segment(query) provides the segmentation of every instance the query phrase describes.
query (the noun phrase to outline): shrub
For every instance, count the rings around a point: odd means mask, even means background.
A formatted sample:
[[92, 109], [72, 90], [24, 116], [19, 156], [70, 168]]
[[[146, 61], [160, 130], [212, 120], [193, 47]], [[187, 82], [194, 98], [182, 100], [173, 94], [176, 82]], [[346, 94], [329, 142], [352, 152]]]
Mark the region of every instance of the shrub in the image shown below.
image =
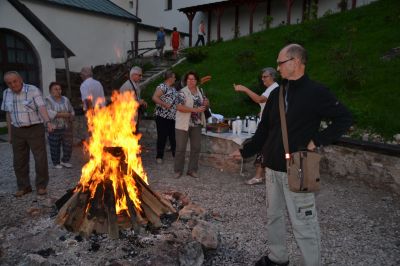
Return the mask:
[[257, 65], [256, 61], [256, 57], [254, 51], [250, 50], [246, 50], [241, 52], [237, 55], [235, 60], [238, 66], [240, 71], [251, 71], [255, 70]]
[[198, 63], [204, 60], [207, 56], [207, 51], [203, 48], [191, 48], [186, 51], [186, 57], [188, 61], [188, 62], [193, 63]]

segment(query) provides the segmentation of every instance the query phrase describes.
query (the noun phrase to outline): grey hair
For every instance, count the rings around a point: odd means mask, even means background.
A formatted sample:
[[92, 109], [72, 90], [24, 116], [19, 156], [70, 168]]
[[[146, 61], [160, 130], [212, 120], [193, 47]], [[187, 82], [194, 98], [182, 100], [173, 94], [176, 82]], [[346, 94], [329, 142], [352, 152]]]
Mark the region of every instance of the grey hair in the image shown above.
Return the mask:
[[307, 50], [306, 52], [305, 48], [298, 44], [290, 44], [284, 47], [287, 49], [286, 53], [289, 58], [299, 58], [302, 64], [306, 65], [308, 57], [307, 54]]
[[22, 79], [22, 76], [16, 71], [8, 71], [3, 75], [3, 79], [5, 80], [7, 76], [14, 75], [15, 75]]
[[84, 68], [83, 66], [80, 73], [86, 77], [89, 78], [87, 77], [92, 77], [93, 75], [93, 73], [91, 67], [85, 66]]
[[131, 68], [130, 72], [130, 76], [134, 74], [142, 74], [142, 68], [139, 67], [139, 66], [135, 66]]
[[274, 81], [276, 80], [277, 76], [277, 72], [274, 68], [270, 67], [267, 67], [262, 69], [262, 74], [267, 73], [269, 74], [267, 75], [270, 75]]
[[168, 70], [164, 72], [163, 76], [164, 80], [166, 80], [175, 76], [175, 74], [172, 70]]

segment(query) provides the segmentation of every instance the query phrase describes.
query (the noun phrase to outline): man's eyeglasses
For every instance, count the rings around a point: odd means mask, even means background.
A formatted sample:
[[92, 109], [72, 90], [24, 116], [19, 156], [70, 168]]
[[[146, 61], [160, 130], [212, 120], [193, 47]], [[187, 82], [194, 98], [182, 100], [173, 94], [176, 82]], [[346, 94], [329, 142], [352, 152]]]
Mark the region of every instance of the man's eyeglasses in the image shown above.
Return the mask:
[[262, 75], [262, 79], [270, 77], [270, 75]]
[[142, 77], [142, 74], [134, 73], [134, 74], [139, 76]]
[[291, 58], [283, 61], [277, 61], [277, 65], [280, 66], [285, 63], [294, 59], [295, 58]]

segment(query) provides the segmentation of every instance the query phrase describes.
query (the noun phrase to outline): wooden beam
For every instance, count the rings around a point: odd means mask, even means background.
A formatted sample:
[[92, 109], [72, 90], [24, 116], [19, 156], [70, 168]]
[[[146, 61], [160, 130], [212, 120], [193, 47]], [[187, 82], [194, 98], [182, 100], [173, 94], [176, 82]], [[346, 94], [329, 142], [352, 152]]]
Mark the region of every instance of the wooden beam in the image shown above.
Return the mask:
[[224, 12], [225, 7], [223, 6], [217, 6], [214, 10], [215, 14], [216, 12], [217, 20], [217, 41], [220, 41], [221, 39], [221, 18]]
[[357, 0], [352, 0], [352, 8], [351, 6], [352, 9], [356, 8], [357, 4]]
[[211, 33], [212, 17], [212, 13], [210, 9], [208, 12], [208, 18], [207, 33], [207, 38], [206, 43], [209, 44], [211, 40]]
[[291, 11], [294, 1], [295, 0], [282, 0], [286, 2], [285, 3], [287, 10], [287, 20], [286, 24], [289, 25], [291, 24]]
[[253, 32], [253, 27], [254, 13], [257, 6], [257, 1], [251, 1], [247, 2], [247, 5], [250, 11], [249, 29], [249, 33], [252, 34]]
[[234, 34], [234, 38], [238, 38], [239, 36], [239, 5], [236, 5], [235, 8], [235, 21]]
[[71, 83], [70, 76], [69, 62], [68, 58], [68, 54], [66, 49], [64, 49], [64, 54], [65, 68], [67, 84], [67, 91], [66, 93], [68, 98], [71, 99], [72, 97]]
[[189, 21], [189, 47], [192, 47], [192, 41], [193, 29], [192, 31], [193, 20], [196, 13], [196, 11], [188, 11], [184, 12], [187, 17]]

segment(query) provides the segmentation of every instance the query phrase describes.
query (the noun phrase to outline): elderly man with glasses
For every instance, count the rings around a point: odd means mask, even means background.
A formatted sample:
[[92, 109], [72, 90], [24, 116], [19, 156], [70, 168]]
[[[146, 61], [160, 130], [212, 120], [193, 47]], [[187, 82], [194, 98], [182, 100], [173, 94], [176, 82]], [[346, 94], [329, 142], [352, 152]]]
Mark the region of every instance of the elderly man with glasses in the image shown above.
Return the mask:
[[[261, 121], [253, 138], [239, 151], [233, 152], [232, 157], [249, 157], [261, 151], [264, 156], [263, 165], [266, 169], [267, 207], [267, 235], [270, 253], [256, 262], [255, 266], [268, 265], [289, 265], [289, 256], [286, 244], [285, 214], [287, 209], [292, 226], [294, 235], [302, 255], [303, 265], [312, 266], [321, 265], [321, 255], [320, 232], [315, 203], [314, 193], [296, 193], [289, 190], [285, 154], [282, 135], [279, 108], [279, 88], [271, 93], [263, 113]], [[333, 94], [324, 86], [311, 80], [305, 72], [307, 61], [307, 54], [305, 49], [297, 44], [289, 44], [280, 51], [277, 60], [278, 69], [283, 79], [282, 86], [283, 90], [286, 120], [290, 151], [294, 152], [306, 149], [311, 151], [319, 147], [328, 145], [341, 136], [351, 126], [352, 120], [351, 115], [345, 106], [339, 102]], [[331, 122], [327, 128], [321, 131], [319, 129], [322, 118]]]

